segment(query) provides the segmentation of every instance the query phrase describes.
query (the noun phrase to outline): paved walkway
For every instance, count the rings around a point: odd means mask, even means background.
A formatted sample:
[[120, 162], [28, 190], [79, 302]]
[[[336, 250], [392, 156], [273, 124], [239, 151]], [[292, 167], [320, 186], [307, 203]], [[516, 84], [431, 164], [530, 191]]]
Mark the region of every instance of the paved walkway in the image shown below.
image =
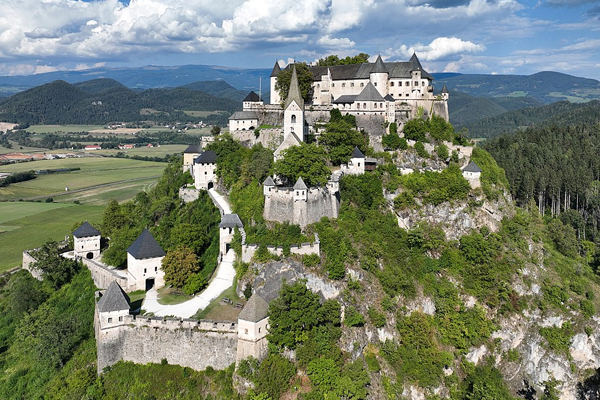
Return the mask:
[[235, 256], [233, 249], [230, 249], [217, 268], [215, 275], [205, 290], [190, 300], [176, 305], [162, 305], [158, 303], [158, 293], [154, 288], [147, 292], [146, 296], [141, 308], [147, 312], [151, 312], [158, 316], [174, 316], [182, 318], [190, 318], [200, 310], [204, 309], [215, 299], [227, 289], [232, 286], [235, 275], [235, 271], [233, 267], [233, 263]]
[[230, 205], [227, 199], [216, 191], [213, 187], [209, 192], [214, 201], [218, 202], [218, 207], [222, 210], [224, 214], [231, 214], [232, 212]]

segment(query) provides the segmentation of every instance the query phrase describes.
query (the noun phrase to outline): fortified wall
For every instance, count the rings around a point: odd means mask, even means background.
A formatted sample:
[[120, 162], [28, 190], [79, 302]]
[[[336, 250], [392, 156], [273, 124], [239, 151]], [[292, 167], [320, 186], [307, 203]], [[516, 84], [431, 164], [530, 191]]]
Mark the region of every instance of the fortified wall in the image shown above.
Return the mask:
[[312, 223], [318, 222], [322, 217], [337, 218], [339, 211], [340, 202], [339, 197], [339, 192], [334, 192], [328, 187], [312, 187], [307, 189], [307, 195], [305, 200], [299, 200], [295, 199], [295, 192], [293, 187], [282, 187], [274, 186], [272, 190], [265, 196], [264, 215], [265, 220], [280, 222], [282, 223], [286, 221], [304, 227]]
[[87, 259], [81, 259], [84, 265], [86, 265], [90, 272], [95, 285], [97, 288], [104, 289], [108, 288], [112, 282], [116, 282], [122, 287], [127, 287], [127, 275], [121, 275], [113, 269], [110, 269], [103, 265], [93, 260]]
[[[237, 341], [237, 323], [202, 320], [186, 320], [140, 317], [129, 315], [111, 317], [107, 317], [103, 324], [99, 322], [100, 316], [96, 310], [95, 321], [98, 364], [98, 372], [121, 360], [144, 364], [149, 363], [160, 363], [164, 360], [171, 364], [176, 364], [198, 370], [203, 370], [209, 367], [216, 369], [224, 369], [236, 361]], [[115, 324], [108, 323], [108, 318], [114, 318]]]
[[[314, 243], [306, 243], [290, 245], [290, 254], [299, 255], [320, 255], [320, 242], [316, 233]], [[254, 255], [260, 246], [256, 244], [242, 244], [242, 262], [249, 263], [251, 262]], [[281, 246], [266, 246], [269, 252], [278, 256], [283, 256], [284, 248]]]

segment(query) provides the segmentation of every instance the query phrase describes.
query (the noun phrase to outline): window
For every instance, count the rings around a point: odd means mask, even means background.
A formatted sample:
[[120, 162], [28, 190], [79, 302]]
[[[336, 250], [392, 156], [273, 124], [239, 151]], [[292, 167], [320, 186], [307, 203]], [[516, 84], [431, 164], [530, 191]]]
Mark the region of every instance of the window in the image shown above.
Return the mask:
[[334, 87], [335, 87], [335, 83], [332, 83], [331, 86]]
[[158, 267], [155, 267], [155, 272], [157, 272]]
[[121, 323], [123, 321], [123, 317], [122, 316], [118, 316], [120, 317], [118, 318]]
[[148, 271], [146, 270], [148, 269], [144, 268], [144, 274]]
[[352, 82], [350, 85], [350, 87], [354, 87], [354, 83]]
[[366, 103], [363, 103], [363, 108], [367, 109], [366, 108]]
[[374, 103], [374, 108], [377, 108], [377, 103]]
[[390, 82], [390, 86], [393, 87], [394, 87], [394, 82], [392, 82], [394, 81]]
[[245, 328], [245, 334], [248, 334], [248, 330], [249, 329]]
[[299, 196], [300, 192], [299, 194], [299, 191], [296, 191], [296, 195]]
[[342, 88], [345, 88], [346, 87], [346, 83], [342, 83]]
[[296, 123], [296, 115], [292, 115], [291, 117], [291, 121], [292, 123]]
[[259, 334], [261, 332], [261, 328], [259, 326], [258, 330]]
[[108, 323], [112, 323], [112, 319], [110, 316], [108, 319]]
[[360, 103], [357, 103], [357, 109], [360, 109]]
[[377, 82], [375, 82], [374, 84], [375, 88], [377, 86]]
[[207, 175], [207, 171], [205, 171], [204, 174]]
[[364, 87], [364, 83], [362, 83], [361, 82], [360, 87]]
[[425, 81], [422, 81], [422, 86], [425, 86]]
[[405, 86], [409, 86], [409, 81], [406, 81], [405, 84]]
[[418, 86], [418, 81], [415, 81], [414, 84], [414, 86]]

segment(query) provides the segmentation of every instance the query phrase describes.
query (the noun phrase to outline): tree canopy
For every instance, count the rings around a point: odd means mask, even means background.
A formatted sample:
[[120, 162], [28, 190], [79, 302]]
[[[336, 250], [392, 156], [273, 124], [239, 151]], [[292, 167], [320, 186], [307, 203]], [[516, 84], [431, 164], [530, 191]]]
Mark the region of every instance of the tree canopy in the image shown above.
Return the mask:
[[[307, 102], [311, 102], [312, 98], [312, 91], [313, 75], [306, 63], [296, 63], [295, 65], [297, 74], [299, 87], [302, 98]], [[275, 88], [278, 92], [283, 103], [287, 98], [289, 90], [292, 72], [292, 66], [283, 70], [277, 75], [277, 80]]]
[[359, 53], [358, 55], [352, 56], [348, 56], [340, 59], [338, 55], [330, 55], [326, 57], [322, 58], [317, 61], [317, 66], [326, 66], [345, 65], [365, 63], [369, 63], [369, 55], [365, 53]]
[[293, 146], [283, 151], [283, 158], [278, 160], [274, 166], [275, 173], [284, 179], [291, 186], [301, 177], [307, 186], [325, 186], [331, 173], [326, 164], [327, 153], [323, 147], [313, 144], [307, 144], [303, 142], [298, 146]]

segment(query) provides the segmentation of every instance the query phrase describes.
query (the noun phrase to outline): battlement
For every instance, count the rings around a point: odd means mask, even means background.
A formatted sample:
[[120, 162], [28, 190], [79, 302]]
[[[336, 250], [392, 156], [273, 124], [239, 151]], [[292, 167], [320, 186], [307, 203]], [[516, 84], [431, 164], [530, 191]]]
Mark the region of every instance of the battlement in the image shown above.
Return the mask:
[[201, 320], [161, 317], [153, 317], [130, 315], [124, 316], [120, 325], [106, 328], [100, 325], [100, 329], [111, 329], [115, 327], [121, 327], [130, 328], [139, 327], [169, 330], [189, 330], [209, 332], [237, 333], [237, 322], [227, 321]]

